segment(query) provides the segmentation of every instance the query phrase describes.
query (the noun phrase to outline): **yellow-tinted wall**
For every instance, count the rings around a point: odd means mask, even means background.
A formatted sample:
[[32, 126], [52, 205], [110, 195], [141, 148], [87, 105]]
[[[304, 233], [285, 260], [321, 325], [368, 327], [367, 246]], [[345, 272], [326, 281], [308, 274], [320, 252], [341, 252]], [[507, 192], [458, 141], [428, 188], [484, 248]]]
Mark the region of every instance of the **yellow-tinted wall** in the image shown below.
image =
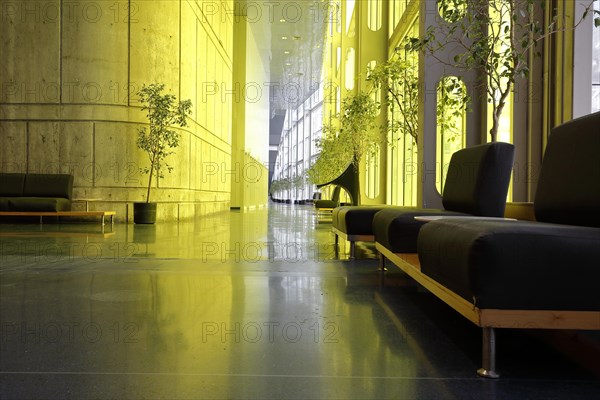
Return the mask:
[[[100, 198], [90, 204], [90, 209], [112, 209], [117, 211], [117, 220], [131, 218], [131, 202], [144, 200], [147, 175], [140, 174], [139, 167], [147, 166], [147, 157], [136, 145], [137, 129], [147, 122], [136, 101], [135, 94], [145, 83], [160, 82], [179, 98], [192, 100], [194, 106], [188, 127], [180, 130], [181, 144], [167, 162], [174, 167], [173, 173], [165, 175], [151, 195], [151, 200], [161, 202], [158, 219], [181, 219], [204, 213], [229, 209], [231, 150], [231, 101], [222, 98], [223, 90], [232, 87], [233, 50], [233, 1], [190, 1], [182, 0], [65, 2], [51, 1], [14, 2], [1, 0], [1, 6], [0, 40], [0, 171], [5, 172], [72, 172], [75, 176], [74, 197]], [[81, 208], [84, 204], [76, 203], [74, 207]]]
[[268, 180], [269, 112], [270, 108], [269, 95], [269, 85], [270, 79], [269, 60], [262, 57], [264, 53], [259, 50], [260, 35], [264, 35], [260, 25], [250, 23], [245, 16], [236, 16], [234, 31], [235, 40], [234, 51], [234, 70], [233, 77], [236, 94], [233, 98], [233, 114], [232, 151], [233, 169], [231, 175], [231, 208], [245, 210], [266, 206], [268, 199]]

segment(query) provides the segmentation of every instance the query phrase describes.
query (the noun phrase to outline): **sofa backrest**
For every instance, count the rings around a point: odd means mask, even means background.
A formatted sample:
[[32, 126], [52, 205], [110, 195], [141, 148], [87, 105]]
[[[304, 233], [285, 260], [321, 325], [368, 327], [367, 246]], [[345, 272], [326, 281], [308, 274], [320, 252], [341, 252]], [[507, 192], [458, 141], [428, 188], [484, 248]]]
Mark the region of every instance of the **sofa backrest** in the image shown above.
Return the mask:
[[446, 210], [466, 213], [480, 216], [503, 217], [514, 159], [515, 148], [512, 144], [501, 142], [494, 142], [462, 149], [454, 153], [450, 161], [442, 197], [443, 205]]
[[23, 193], [25, 174], [21, 173], [0, 173], [0, 197], [21, 197]]
[[32, 173], [30, 174], [26, 174], [25, 178], [23, 194], [24, 197], [56, 197], [72, 199], [73, 183], [73, 176], [68, 174], [38, 174]]
[[568, 122], [553, 129], [549, 137], [542, 164], [534, 204], [534, 209], [536, 220], [544, 222], [563, 224], [600, 227], [600, 111]]
[[335, 202], [339, 203], [340, 199], [341, 191], [341, 187], [338, 185], [336, 185], [333, 190], [332, 193], [331, 200]]

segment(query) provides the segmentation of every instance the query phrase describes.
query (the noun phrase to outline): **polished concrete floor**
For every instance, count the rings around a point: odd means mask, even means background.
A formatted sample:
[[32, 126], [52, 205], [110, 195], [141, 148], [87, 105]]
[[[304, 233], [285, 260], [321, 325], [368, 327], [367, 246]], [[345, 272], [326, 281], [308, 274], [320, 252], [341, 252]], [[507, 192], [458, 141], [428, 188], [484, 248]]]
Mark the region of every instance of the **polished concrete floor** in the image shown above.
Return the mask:
[[600, 381], [597, 375], [529, 332], [501, 331], [498, 335], [500, 380], [487, 380], [476, 376], [480, 353], [480, 331], [441, 302], [390, 269], [387, 288], [380, 290], [374, 247], [361, 244], [358, 249], [359, 260], [348, 260], [346, 244], [335, 250], [329, 224], [317, 224], [310, 207], [274, 204], [267, 209], [244, 213], [230, 212], [183, 223], [159, 223], [155, 227], [119, 224], [103, 233], [97, 223], [28, 224], [12, 222], [0, 224], [0, 399], [474, 399], [600, 399]]

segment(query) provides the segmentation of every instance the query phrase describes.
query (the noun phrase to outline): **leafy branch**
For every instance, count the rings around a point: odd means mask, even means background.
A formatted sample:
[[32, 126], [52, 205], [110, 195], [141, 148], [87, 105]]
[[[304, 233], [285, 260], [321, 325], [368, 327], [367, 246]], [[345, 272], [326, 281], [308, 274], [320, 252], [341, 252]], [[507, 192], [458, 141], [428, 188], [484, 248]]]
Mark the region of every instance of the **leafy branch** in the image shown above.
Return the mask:
[[[418, 116], [419, 94], [418, 67], [415, 59], [414, 61], [401, 55], [398, 47], [390, 60], [384, 63], [378, 64], [375, 68], [367, 70], [367, 81], [372, 83], [373, 91], [384, 90], [387, 97], [388, 104], [390, 104], [392, 109], [392, 114], [383, 130], [394, 134], [400, 132], [411, 136], [414, 144], [418, 144]], [[396, 118], [396, 112], [400, 118]]]
[[[488, 102], [492, 105], [492, 126], [489, 133], [492, 141], [497, 141], [499, 122], [508, 98], [518, 77], [527, 78], [530, 72], [529, 63], [529, 54], [533, 51], [535, 55], [541, 56], [541, 52], [536, 50], [537, 46], [551, 35], [576, 28], [591, 12], [595, 15], [594, 24], [600, 27], [600, 12], [593, 9], [593, 0], [584, 10], [582, 18], [569, 27], [566, 20], [558, 17], [554, 10], [552, 19], [548, 23], [536, 16], [535, 7], [539, 5], [543, 10], [548, 2], [544, 0], [438, 0], [438, 8], [441, 15], [448, 23], [430, 27], [422, 38], [410, 38], [405, 46], [406, 50], [425, 52], [442, 64], [465, 70], [478, 70], [482, 72], [482, 78], [477, 86], [486, 94]], [[446, 49], [451, 49], [456, 55], [449, 59], [440, 54]]]
[[316, 144], [320, 149], [320, 154], [316, 161], [308, 170], [308, 179], [314, 183], [321, 183], [329, 181], [340, 175], [351, 162], [358, 171], [359, 164], [365, 154], [376, 151], [377, 147], [384, 139], [380, 131], [376, 129], [375, 122], [379, 109], [379, 104], [373, 100], [369, 94], [362, 92], [352, 95], [343, 99], [340, 112], [334, 116], [332, 123], [324, 126], [323, 131], [323, 138]]

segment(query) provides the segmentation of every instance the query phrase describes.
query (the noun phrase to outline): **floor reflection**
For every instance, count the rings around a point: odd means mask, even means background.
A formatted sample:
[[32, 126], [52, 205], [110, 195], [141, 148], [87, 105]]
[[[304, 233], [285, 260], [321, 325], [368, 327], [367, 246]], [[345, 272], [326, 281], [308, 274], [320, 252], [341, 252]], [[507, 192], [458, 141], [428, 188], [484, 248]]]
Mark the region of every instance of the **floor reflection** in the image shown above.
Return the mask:
[[[534, 390], [545, 389], [547, 394], [568, 390], [570, 398], [584, 398], [595, 390], [595, 381], [580, 378], [574, 391], [567, 380], [581, 376], [574, 373], [549, 385], [525, 379], [514, 397], [511, 386], [478, 379], [474, 373], [478, 360], [478, 346], [468, 345], [479, 332], [441, 304], [423, 309], [432, 299], [420, 292], [423, 301], [395, 292], [397, 321], [373, 298], [379, 284], [377, 264], [368, 245], [362, 245], [364, 258], [348, 261], [345, 243], [340, 250], [341, 258], [335, 256], [331, 231], [317, 222], [311, 208], [304, 206], [274, 205], [268, 209], [244, 213], [235, 212], [204, 217], [187, 223], [160, 223], [153, 226], [116, 224], [112, 235], [100, 236], [85, 224], [67, 228], [41, 229], [34, 225], [0, 224], [1, 265], [0, 272], [0, 384], [0, 398], [167, 398], [444, 398], [523, 398]], [[56, 231], [72, 230], [73, 235], [56, 235]]]

